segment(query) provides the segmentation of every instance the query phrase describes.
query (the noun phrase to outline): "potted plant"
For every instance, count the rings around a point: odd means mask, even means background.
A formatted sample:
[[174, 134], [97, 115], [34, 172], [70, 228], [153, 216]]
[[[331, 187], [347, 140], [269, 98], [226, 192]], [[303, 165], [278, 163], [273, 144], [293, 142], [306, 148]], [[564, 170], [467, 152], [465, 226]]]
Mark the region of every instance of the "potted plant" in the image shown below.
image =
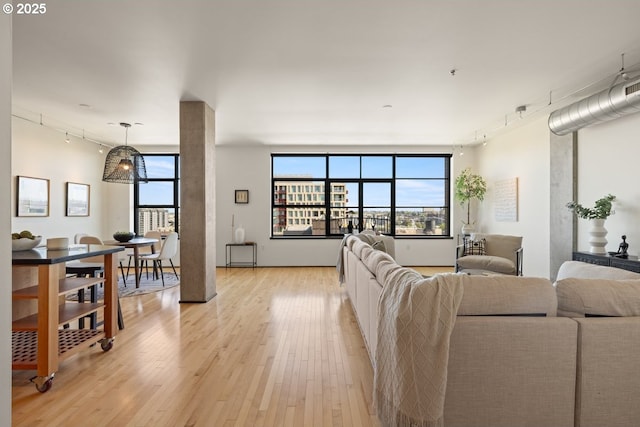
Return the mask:
[[467, 222], [463, 221], [462, 234], [469, 234], [473, 229], [473, 223], [471, 222], [470, 207], [472, 198], [482, 201], [486, 192], [486, 181], [479, 175], [473, 174], [470, 168], [465, 168], [455, 180], [455, 196], [462, 206], [466, 204], [467, 216]]
[[607, 231], [604, 226], [604, 222], [609, 216], [613, 214], [612, 203], [617, 197], [613, 195], [610, 194], [597, 200], [593, 208], [585, 207], [575, 201], [571, 201], [566, 205], [577, 217], [590, 220], [591, 224], [589, 244], [590, 242], [590, 252], [598, 254], [602, 254], [606, 253], [605, 247], [607, 243], [606, 237]]

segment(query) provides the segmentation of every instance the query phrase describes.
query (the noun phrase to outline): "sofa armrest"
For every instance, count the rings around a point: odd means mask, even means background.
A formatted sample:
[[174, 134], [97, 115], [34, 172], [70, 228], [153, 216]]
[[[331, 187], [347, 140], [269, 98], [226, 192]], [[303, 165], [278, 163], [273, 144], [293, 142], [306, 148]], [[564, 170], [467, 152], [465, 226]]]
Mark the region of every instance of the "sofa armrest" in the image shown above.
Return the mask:
[[455, 251], [455, 261], [456, 259], [455, 266], [455, 272], [458, 272], [460, 269], [457, 263], [457, 259], [458, 259], [464, 255], [464, 244], [459, 244], [461, 245], [457, 245]]

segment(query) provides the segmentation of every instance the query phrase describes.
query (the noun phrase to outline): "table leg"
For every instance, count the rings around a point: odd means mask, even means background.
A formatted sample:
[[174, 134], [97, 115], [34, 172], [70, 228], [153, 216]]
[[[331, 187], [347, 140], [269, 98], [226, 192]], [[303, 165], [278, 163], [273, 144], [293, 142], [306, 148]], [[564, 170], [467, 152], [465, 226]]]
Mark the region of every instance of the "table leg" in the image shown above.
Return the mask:
[[[153, 270], [154, 280], [156, 280], [160, 278], [157, 266], [157, 264], [154, 260], [153, 263]], [[150, 249], [152, 254], [155, 254], [155, 245], [151, 245]]]
[[139, 288], [140, 284], [140, 267], [138, 263], [139, 250], [137, 245], [134, 245], [133, 248], [134, 257], [135, 263], [134, 261], [135, 280], [136, 288]]

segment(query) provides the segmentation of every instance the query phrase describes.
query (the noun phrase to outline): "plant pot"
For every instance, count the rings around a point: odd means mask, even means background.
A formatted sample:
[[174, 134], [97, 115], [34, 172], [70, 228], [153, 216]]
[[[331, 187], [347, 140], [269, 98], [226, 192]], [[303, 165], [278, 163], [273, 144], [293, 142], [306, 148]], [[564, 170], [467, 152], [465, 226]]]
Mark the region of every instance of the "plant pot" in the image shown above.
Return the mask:
[[473, 224], [470, 224], [464, 223], [461, 229], [461, 233], [464, 235], [469, 235], [476, 230]]
[[608, 231], [604, 226], [605, 219], [590, 219], [589, 241], [590, 247], [590, 252], [596, 254], [606, 254], [606, 245], [608, 242], [606, 236]]

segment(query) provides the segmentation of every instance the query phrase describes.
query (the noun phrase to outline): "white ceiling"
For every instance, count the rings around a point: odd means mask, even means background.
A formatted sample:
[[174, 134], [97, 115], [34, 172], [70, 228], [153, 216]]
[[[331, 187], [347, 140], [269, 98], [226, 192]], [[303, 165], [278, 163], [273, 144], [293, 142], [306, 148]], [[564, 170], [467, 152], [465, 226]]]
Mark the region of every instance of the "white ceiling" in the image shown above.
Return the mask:
[[[107, 123], [142, 122], [129, 131], [129, 144], [179, 144], [179, 101], [203, 100], [216, 110], [216, 144], [265, 144], [430, 145], [469, 144], [513, 126], [609, 85], [621, 67], [623, 53], [627, 70], [637, 70], [640, 62], [640, 0], [543, 0], [287, 1], [271, 0], [217, 1], [63, 0], [46, 2], [47, 12], [39, 16], [13, 15], [13, 113], [56, 127], [112, 144], [123, 144], [124, 129]], [[528, 106], [522, 121], [514, 109], [521, 104]]]

